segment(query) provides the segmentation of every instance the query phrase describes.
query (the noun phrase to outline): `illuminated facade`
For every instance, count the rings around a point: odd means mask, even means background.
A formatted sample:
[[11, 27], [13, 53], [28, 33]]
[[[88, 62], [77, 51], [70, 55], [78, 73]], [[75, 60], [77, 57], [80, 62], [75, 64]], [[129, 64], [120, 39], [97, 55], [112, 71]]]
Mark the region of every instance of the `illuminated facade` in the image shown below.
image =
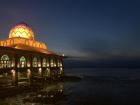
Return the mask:
[[63, 76], [64, 73], [63, 68], [63, 57], [56, 54], [48, 50], [48, 49], [45, 43], [36, 41], [34, 37], [34, 33], [30, 27], [25, 23], [22, 22], [17, 24], [13, 27], [11, 29], [9, 34], [9, 38], [4, 40], [0, 40], [0, 72], [1, 76], [5, 75], [12, 78], [12, 83], [16, 85], [17, 84], [23, 79], [25, 79], [25, 78], [30, 82], [36, 77], [48, 78], [52, 78], [52, 79]]

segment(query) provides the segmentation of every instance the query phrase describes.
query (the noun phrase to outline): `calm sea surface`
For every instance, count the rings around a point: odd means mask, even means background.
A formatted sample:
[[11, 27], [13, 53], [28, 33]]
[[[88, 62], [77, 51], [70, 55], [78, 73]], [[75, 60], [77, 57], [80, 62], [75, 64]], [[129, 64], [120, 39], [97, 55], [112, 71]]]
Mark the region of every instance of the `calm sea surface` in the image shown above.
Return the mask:
[[[53, 84], [50, 86], [42, 86], [42, 89], [39, 91], [45, 92], [43, 93], [38, 92], [25, 93], [19, 94], [12, 97], [8, 97], [4, 99], [0, 100], [0, 105], [140, 105], [140, 69], [136, 69], [112, 68], [76, 68], [74, 69], [65, 69], [65, 71], [68, 75], [72, 75], [79, 76], [83, 79], [80, 81], [73, 82], [57, 83]], [[44, 93], [50, 91], [52, 91], [53, 95], [49, 97], [59, 97], [58, 100], [52, 101], [47, 101], [46, 97], [47, 97], [48, 93], [47, 95]], [[35, 98], [38, 100], [30, 100], [32, 101], [24, 100], [29, 98], [29, 99], [33, 99], [31, 97], [38, 97], [40, 98]], [[61, 94], [58, 93], [54, 91], [59, 91]]]

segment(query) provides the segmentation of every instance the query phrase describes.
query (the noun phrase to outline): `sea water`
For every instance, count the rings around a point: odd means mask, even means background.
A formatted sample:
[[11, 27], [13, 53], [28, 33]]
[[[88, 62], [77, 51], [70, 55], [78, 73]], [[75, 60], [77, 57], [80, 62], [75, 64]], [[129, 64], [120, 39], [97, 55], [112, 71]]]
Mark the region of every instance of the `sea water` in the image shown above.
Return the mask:
[[62, 83], [56, 83], [50, 86], [45, 86], [46, 91], [50, 89], [57, 89], [58, 87], [62, 87], [63, 94], [65, 94], [65, 96], [61, 99], [51, 103], [39, 101], [37, 102], [25, 102], [22, 100], [30, 94], [31, 93], [24, 93], [16, 95], [12, 97], [8, 97], [0, 100], [0, 105], [140, 105], [140, 69], [132, 68], [72, 68], [66, 69], [65, 67], [65, 73], [69, 75], [73, 75], [78, 76], [82, 78], [81, 81], [71, 81]]

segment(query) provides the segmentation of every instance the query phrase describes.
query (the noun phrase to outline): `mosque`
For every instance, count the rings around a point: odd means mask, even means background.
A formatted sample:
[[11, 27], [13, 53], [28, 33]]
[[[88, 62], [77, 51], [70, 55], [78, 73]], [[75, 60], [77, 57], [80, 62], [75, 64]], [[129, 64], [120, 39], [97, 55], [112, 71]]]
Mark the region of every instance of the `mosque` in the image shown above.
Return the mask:
[[45, 78], [55, 79], [56, 78], [62, 77], [64, 73], [63, 66], [63, 56], [58, 55], [55, 53], [51, 51], [49, 51], [45, 43], [44, 42], [40, 42], [35, 40], [34, 33], [31, 28], [30, 26], [23, 22], [21, 22], [12, 27], [9, 33], [9, 38], [2, 40], [0, 40], [0, 78], [7, 78], [11, 80], [11, 84], [13, 85], [17, 85], [23, 80], [28, 82], [31, 83], [36, 77]]

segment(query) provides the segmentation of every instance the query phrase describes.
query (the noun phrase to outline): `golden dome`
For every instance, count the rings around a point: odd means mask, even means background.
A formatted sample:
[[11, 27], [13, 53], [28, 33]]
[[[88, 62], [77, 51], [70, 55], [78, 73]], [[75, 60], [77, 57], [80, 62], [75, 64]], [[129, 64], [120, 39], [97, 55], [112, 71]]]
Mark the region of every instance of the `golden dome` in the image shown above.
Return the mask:
[[29, 39], [34, 40], [34, 33], [30, 27], [30, 26], [23, 22], [17, 24], [12, 28], [11, 29], [9, 34], [9, 38], [14, 38], [17, 37], [15, 38], [19, 37]]

